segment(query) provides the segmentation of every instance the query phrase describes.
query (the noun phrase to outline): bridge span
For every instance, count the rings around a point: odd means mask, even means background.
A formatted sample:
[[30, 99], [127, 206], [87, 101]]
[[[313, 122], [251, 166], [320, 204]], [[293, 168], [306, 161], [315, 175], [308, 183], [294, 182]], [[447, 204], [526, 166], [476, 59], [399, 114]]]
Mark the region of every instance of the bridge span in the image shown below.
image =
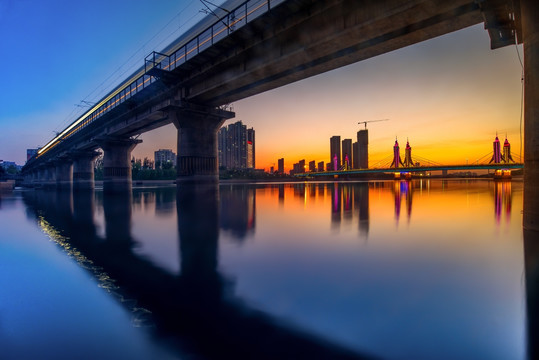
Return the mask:
[[441, 171], [445, 170], [450, 171], [456, 171], [460, 170], [464, 171], [471, 170], [496, 170], [523, 169], [525, 164], [519, 163], [513, 163], [509, 164], [486, 164], [464, 165], [446, 165], [424, 166], [414, 167], [382, 168], [357, 169], [337, 171], [312, 172], [295, 174], [296, 177], [307, 177], [333, 176], [348, 175], [365, 174], [388, 173], [415, 173], [420, 172]]
[[[149, 54], [142, 67], [40, 149], [23, 169], [26, 182], [62, 187], [93, 188], [93, 162], [100, 148], [104, 153], [104, 190], [109, 191], [131, 188], [130, 152], [140, 141], [133, 137], [172, 122], [178, 128], [178, 182], [216, 181], [218, 172], [216, 132], [225, 120], [234, 117], [226, 104], [315, 75], [480, 23], [484, 24], [489, 33], [493, 49], [518, 42], [524, 43], [525, 83], [525, 130], [526, 178], [531, 185], [539, 175], [539, 95], [539, 4], [534, 0], [374, 0], [361, 1], [339, 0], [228, 0], [215, 12], [219, 18], [208, 16], [162, 51]], [[528, 186], [529, 196], [539, 197], [539, 185]], [[539, 209], [532, 209], [528, 219], [539, 219]], [[539, 222], [531, 221], [538, 229]]]

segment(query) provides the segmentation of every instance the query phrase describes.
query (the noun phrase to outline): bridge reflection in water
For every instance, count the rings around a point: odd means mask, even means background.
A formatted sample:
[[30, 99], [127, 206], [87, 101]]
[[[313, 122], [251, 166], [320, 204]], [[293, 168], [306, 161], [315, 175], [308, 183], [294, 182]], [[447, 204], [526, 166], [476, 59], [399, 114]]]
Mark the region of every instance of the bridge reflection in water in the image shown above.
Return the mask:
[[[220, 359], [224, 358], [291, 359], [303, 358], [332, 359], [366, 359], [370, 357], [332, 343], [324, 339], [283, 324], [269, 314], [250, 308], [241, 300], [234, 296], [233, 282], [218, 271], [219, 208], [219, 190], [217, 185], [179, 186], [176, 199], [181, 263], [180, 275], [171, 274], [134, 252], [136, 241], [131, 233], [133, 196], [131, 192], [108, 194], [102, 197], [105, 226], [105, 238], [98, 236], [94, 217], [95, 207], [93, 191], [77, 193], [38, 191], [24, 193], [24, 200], [27, 206], [40, 221], [43, 229], [60, 245], [67, 249], [76, 249], [78, 263], [85, 266], [99, 278], [113, 279], [115, 286], [106, 281], [100, 286], [118, 295], [118, 299], [135, 299], [138, 305], [130, 309], [146, 315], [136, 321], [154, 324], [158, 333], [168, 339], [175, 338], [173, 342], [181, 353], [195, 353], [207, 358]], [[167, 190], [155, 190], [156, 198], [166, 198]], [[246, 205], [254, 207], [254, 202], [247, 201]], [[247, 214], [255, 210], [245, 207]], [[254, 196], [254, 189], [246, 191]], [[128, 307], [134, 301], [125, 301]]]
[[[371, 224], [380, 214], [372, 209], [380, 199], [392, 199], [394, 206], [393, 213], [397, 226], [405, 211], [407, 221], [419, 214], [412, 211], [414, 204], [421, 210], [421, 200], [423, 193], [451, 191], [456, 181], [438, 181], [417, 180], [352, 183], [336, 182], [230, 186], [198, 185], [167, 189], [135, 190], [131, 192], [111, 194], [89, 191], [79, 193], [36, 191], [23, 193], [24, 200], [31, 215], [39, 218], [49, 232], [83, 254], [78, 260], [82, 265], [92, 263], [97, 268], [102, 268], [103, 273], [88, 266], [98, 277], [106, 275], [102, 287], [123, 299], [136, 299], [138, 306], [133, 308], [132, 301], [123, 301], [124, 305], [134, 312], [137, 323], [155, 325], [157, 332], [167, 338], [173, 338], [179, 352], [193, 352], [208, 358], [283, 358], [356, 359], [369, 358], [365, 355], [284, 323], [269, 313], [248, 306], [245, 300], [235, 295], [234, 281], [224, 276], [219, 267], [219, 231], [227, 232], [227, 238], [236, 239], [239, 244], [254, 233], [257, 225], [257, 197], [269, 191], [273, 196], [263, 197], [259, 201], [275, 200], [278, 207], [291, 202], [308, 208], [311, 201], [323, 201], [330, 210], [328, 216], [333, 231], [357, 223], [358, 240], [368, 241]], [[137, 233], [133, 232], [133, 211], [154, 203], [156, 216], [177, 216], [178, 256], [180, 271], [176, 274], [165, 270], [137, 252]], [[537, 233], [524, 230], [524, 243], [526, 274], [529, 352], [531, 359], [537, 354], [537, 337], [539, 325], [539, 250]], [[510, 182], [492, 182], [489, 186], [496, 225], [503, 225], [501, 219], [510, 220], [514, 189]], [[95, 220], [102, 208], [104, 231], [100, 229]], [[474, 182], [463, 181], [472, 196], [476, 191]], [[116, 282], [108, 282], [108, 277]]]

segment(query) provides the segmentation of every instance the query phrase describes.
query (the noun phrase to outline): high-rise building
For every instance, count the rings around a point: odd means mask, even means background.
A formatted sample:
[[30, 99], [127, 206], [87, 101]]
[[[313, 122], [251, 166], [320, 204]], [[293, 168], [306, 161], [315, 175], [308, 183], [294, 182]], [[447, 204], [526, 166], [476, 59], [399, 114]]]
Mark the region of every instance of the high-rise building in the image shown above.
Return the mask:
[[38, 149], [27, 149], [27, 161], [35, 155], [37, 154]]
[[278, 171], [280, 174], [284, 174], [284, 158], [280, 158], [282, 159], [278, 159]]
[[306, 163], [304, 159], [303, 159], [301, 160], [300, 160], [298, 164], [299, 172], [300, 173], [304, 173], [306, 169]]
[[325, 170], [324, 167], [325, 164], [324, 161], [320, 161], [322, 162], [318, 162], [318, 170], [319, 172], [323, 172]]
[[352, 167], [355, 169], [359, 169], [359, 144], [358, 142], [354, 142], [352, 146], [353, 159], [352, 163]]
[[155, 167], [160, 169], [171, 166], [176, 166], [176, 154], [170, 149], [158, 149], [160, 150], [154, 152], [154, 161]]
[[309, 162], [309, 171], [312, 172], [316, 172], [316, 162], [314, 160]]
[[358, 167], [356, 168], [367, 169], [368, 167], [368, 131], [369, 130], [365, 129], [357, 132], [358, 154]]
[[234, 169], [255, 168], [255, 132], [253, 128], [247, 129], [246, 125], [243, 125], [242, 121], [237, 121], [237, 122], [221, 128], [218, 133], [218, 148], [219, 166], [229, 169]]
[[346, 139], [342, 140], [342, 164], [345, 168], [346, 169], [350, 169], [352, 164], [352, 139]]
[[341, 162], [341, 140], [340, 136], [332, 136], [330, 139], [330, 163], [332, 164], [331, 169], [332, 170], [338, 170], [340, 166]]

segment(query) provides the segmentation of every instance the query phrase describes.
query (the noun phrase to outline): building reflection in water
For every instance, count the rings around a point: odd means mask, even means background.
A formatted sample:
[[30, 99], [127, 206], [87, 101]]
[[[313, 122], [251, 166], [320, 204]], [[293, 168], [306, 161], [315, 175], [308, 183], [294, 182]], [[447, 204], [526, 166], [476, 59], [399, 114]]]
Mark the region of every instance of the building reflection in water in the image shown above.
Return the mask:
[[219, 223], [221, 229], [229, 232], [232, 238], [242, 242], [247, 237], [254, 234], [256, 223], [256, 188], [252, 186], [243, 186], [225, 185], [220, 187], [219, 191], [220, 195], [220, 219]]
[[[209, 359], [235, 358], [280, 359], [312, 358], [323, 359], [367, 359], [368, 357], [319, 337], [281, 322], [270, 314], [248, 307], [246, 302], [235, 296], [233, 282], [219, 271], [219, 233], [221, 210], [219, 186], [214, 185], [178, 186], [176, 205], [181, 268], [181, 274], [172, 274], [133, 251], [136, 244], [131, 233], [132, 209], [159, 197], [158, 193], [148, 196], [129, 192], [96, 196], [102, 200], [106, 233], [103, 239], [97, 233], [94, 218], [96, 203], [93, 192], [80, 193], [35, 191], [23, 194], [23, 199], [33, 218], [41, 220], [42, 228], [61, 246], [77, 255], [76, 261], [98, 279], [101, 287], [112, 295], [134, 314], [136, 325], [152, 324], [155, 328], [156, 339], [166, 339], [182, 356], [186, 353]], [[240, 219], [232, 219], [233, 215], [227, 215], [234, 226], [249, 225], [250, 214], [255, 214], [254, 188], [245, 193], [244, 211], [239, 215]]]
[[503, 215], [505, 217], [506, 223], [510, 221], [511, 214], [512, 198], [512, 194], [511, 181], [504, 180], [502, 181], [494, 181], [494, 209], [496, 222], [499, 226]]
[[411, 217], [412, 212], [413, 196], [413, 181], [409, 180], [395, 180], [393, 183], [393, 189], [395, 209], [394, 212], [396, 224], [398, 225], [400, 218], [402, 203], [403, 197], [406, 204], [406, 211], [407, 221], [409, 224]]

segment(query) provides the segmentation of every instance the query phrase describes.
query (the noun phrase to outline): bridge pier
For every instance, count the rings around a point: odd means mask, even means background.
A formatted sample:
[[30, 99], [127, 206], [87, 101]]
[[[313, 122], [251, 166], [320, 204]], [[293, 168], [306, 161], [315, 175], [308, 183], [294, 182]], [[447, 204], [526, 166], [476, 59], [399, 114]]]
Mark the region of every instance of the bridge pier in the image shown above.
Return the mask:
[[524, 153], [525, 157], [524, 168], [524, 202], [523, 227], [528, 230], [539, 231], [539, 182], [536, 180], [539, 179], [539, 23], [538, 19], [539, 15], [539, 3], [535, 0], [520, 0], [524, 49]]
[[91, 190], [95, 188], [94, 173], [94, 164], [95, 160], [101, 153], [94, 151], [82, 151], [71, 154], [74, 160], [73, 167], [73, 189], [78, 190]]
[[101, 138], [96, 140], [96, 141], [104, 152], [103, 165], [104, 174], [103, 185], [103, 192], [116, 192], [131, 191], [132, 184], [131, 167], [131, 153], [135, 146], [143, 141], [129, 138]]
[[44, 178], [42, 182], [44, 187], [49, 188], [55, 188], [56, 186], [56, 168], [55, 164], [51, 161], [49, 161], [45, 166], [44, 174]]
[[62, 157], [55, 162], [55, 171], [56, 189], [71, 189], [72, 185], [73, 177], [73, 165], [72, 160], [68, 157]]
[[191, 104], [187, 104], [180, 107], [176, 107], [169, 111], [169, 116], [178, 130], [177, 141], [177, 183], [207, 183], [218, 182], [218, 156], [217, 133], [224, 121], [235, 116], [233, 112]]

